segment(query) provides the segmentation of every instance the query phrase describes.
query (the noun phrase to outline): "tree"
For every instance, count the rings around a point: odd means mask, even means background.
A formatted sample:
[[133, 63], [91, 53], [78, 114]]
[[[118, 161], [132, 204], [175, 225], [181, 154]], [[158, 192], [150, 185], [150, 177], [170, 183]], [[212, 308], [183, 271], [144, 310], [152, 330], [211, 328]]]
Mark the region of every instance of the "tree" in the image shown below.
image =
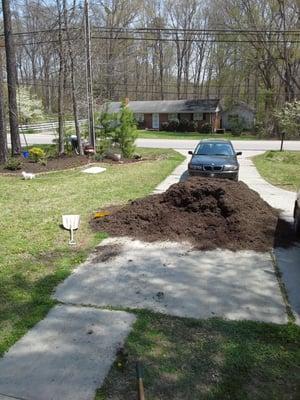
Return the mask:
[[9, 116], [10, 127], [12, 155], [20, 154], [21, 146], [18, 123], [18, 118], [17, 99], [16, 95], [17, 83], [16, 57], [15, 54], [14, 42], [12, 32], [11, 14], [10, 7], [10, 0], [2, 0], [3, 17], [5, 42], [6, 56], [7, 78], [8, 94]]
[[295, 101], [291, 103], [286, 103], [285, 106], [277, 110], [274, 114], [277, 120], [278, 120], [279, 126], [282, 132], [283, 132], [288, 136], [293, 137], [300, 136], [300, 101]]
[[[69, 26], [68, 13], [66, 4], [66, 0], [63, 0], [63, 6], [64, 22], [67, 38], [68, 53], [70, 61], [71, 83], [72, 98], [73, 110], [73, 114], [75, 127], [75, 131], [80, 155], [83, 155], [83, 150], [81, 140], [81, 136], [79, 124], [78, 112], [78, 108], [76, 94], [76, 90], [75, 67], [75, 59], [74, 54], [72, 49], [72, 45], [70, 35]], [[74, 6], [75, 8], [75, 1]]]
[[127, 106], [125, 102], [122, 102], [120, 111], [118, 116], [119, 124], [115, 131], [116, 133], [116, 140], [119, 144], [122, 154], [126, 158], [131, 158], [133, 155], [136, 147], [135, 147], [134, 143], [137, 137], [136, 129], [137, 129], [133, 113]]
[[20, 87], [18, 91], [18, 96], [17, 94], [19, 109], [19, 117], [20, 123], [26, 124], [31, 123], [38, 122], [44, 118], [44, 108], [41, 99], [38, 99], [36, 95], [31, 95], [30, 91], [24, 87]]
[[7, 147], [7, 138], [6, 129], [5, 118], [4, 107], [3, 86], [3, 77], [2, 60], [1, 47], [0, 50], [0, 164], [5, 163], [7, 160], [7, 156], [8, 152]]
[[64, 137], [64, 91], [65, 87], [64, 83], [65, 71], [65, 67], [64, 50], [62, 32], [62, 12], [60, 0], [56, 0], [58, 16], [58, 37], [59, 47], [58, 51], [59, 63], [59, 68], [58, 99], [58, 151], [60, 155], [64, 153], [64, 142], [65, 144]]

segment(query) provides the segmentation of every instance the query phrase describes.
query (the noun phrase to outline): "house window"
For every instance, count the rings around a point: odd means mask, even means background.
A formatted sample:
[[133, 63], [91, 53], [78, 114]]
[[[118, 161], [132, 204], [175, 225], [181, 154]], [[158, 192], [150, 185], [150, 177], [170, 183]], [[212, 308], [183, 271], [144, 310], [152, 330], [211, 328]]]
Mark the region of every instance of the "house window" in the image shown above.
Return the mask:
[[145, 122], [144, 121], [144, 114], [142, 113], [136, 113], [135, 112], [134, 117], [136, 121], [136, 122], [141, 123]]
[[171, 121], [178, 121], [178, 114], [176, 113], [171, 113], [169, 114], [168, 115], [168, 120]]
[[203, 113], [194, 113], [193, 117], [194, 121], [202, 121], [204, 118]]

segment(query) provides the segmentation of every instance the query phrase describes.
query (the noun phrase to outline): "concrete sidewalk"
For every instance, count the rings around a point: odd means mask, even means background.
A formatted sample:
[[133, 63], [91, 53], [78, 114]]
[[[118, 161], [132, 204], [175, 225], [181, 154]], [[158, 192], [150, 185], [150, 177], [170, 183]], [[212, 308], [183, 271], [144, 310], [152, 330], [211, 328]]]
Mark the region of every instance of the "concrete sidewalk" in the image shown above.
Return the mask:
[[124, 312], [103, 310], [87, 307], [80, 307], [61, 305], [54, 308], [49, 312], [45, 319], [41, 321], [13, 346], [0, 361], [0, 399], [45, 400], [94, 400], [96, 389], [101, 386], [115, 358], [117, 349], [125, 340], [135, 319], [134, 315]]
[[185, 159], [178, 167], [176, 167], [174, 171], [163, 181], [156, 187], [153, 193], [161, 193], [165, 191], [173, 184], [179, 182], [182, 176], [183, 176], [187, 169], [188, 159], [188, 151], [186, 150], [177, 150], [179, 149], [175, 150], [183, 155], [184, 155]]

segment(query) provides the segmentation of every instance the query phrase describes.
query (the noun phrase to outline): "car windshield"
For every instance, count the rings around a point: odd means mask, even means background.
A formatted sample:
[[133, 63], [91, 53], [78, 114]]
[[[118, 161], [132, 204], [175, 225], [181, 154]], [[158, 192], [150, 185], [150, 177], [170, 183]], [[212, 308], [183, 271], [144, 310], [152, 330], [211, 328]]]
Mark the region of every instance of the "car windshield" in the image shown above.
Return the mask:
[[198, 146], [195, 152], [196, 155], [218, 156], [232, 156], [235, 154], [231, 145], [227, 143], [205, 143], [201, 142]]

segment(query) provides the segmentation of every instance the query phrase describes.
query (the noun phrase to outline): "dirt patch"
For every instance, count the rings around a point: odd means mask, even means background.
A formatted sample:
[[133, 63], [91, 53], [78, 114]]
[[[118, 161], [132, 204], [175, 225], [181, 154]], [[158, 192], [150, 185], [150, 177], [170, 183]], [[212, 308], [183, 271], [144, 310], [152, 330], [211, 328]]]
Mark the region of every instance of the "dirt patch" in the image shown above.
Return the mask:
[[114, 244], [115, 245], [110, 245], [98, 246], [93, 253], [92, 258], [92, 262], [95, 263], [105, 262], [111, 259], [116, 257], [121, 254], [121, 246]]
[[98, 231], [104, 231], [113, 236], [127, 236], [148, 241], [163, 241], [167, 240], [180, 241], [189, 241], [198, 249], [204, 249], [225, 248], [233, 250], [248, 249], [258, 251], [266, 251], [273, 247], [278, 218], [278, 212], [262, 199], [257, 192], [253, 191], [243, 182], [194, 177], [173, 185], [165, 193], [149, 196], [132, 202], [121, 209], [102, 219], [92, 220], [91, 225]]

